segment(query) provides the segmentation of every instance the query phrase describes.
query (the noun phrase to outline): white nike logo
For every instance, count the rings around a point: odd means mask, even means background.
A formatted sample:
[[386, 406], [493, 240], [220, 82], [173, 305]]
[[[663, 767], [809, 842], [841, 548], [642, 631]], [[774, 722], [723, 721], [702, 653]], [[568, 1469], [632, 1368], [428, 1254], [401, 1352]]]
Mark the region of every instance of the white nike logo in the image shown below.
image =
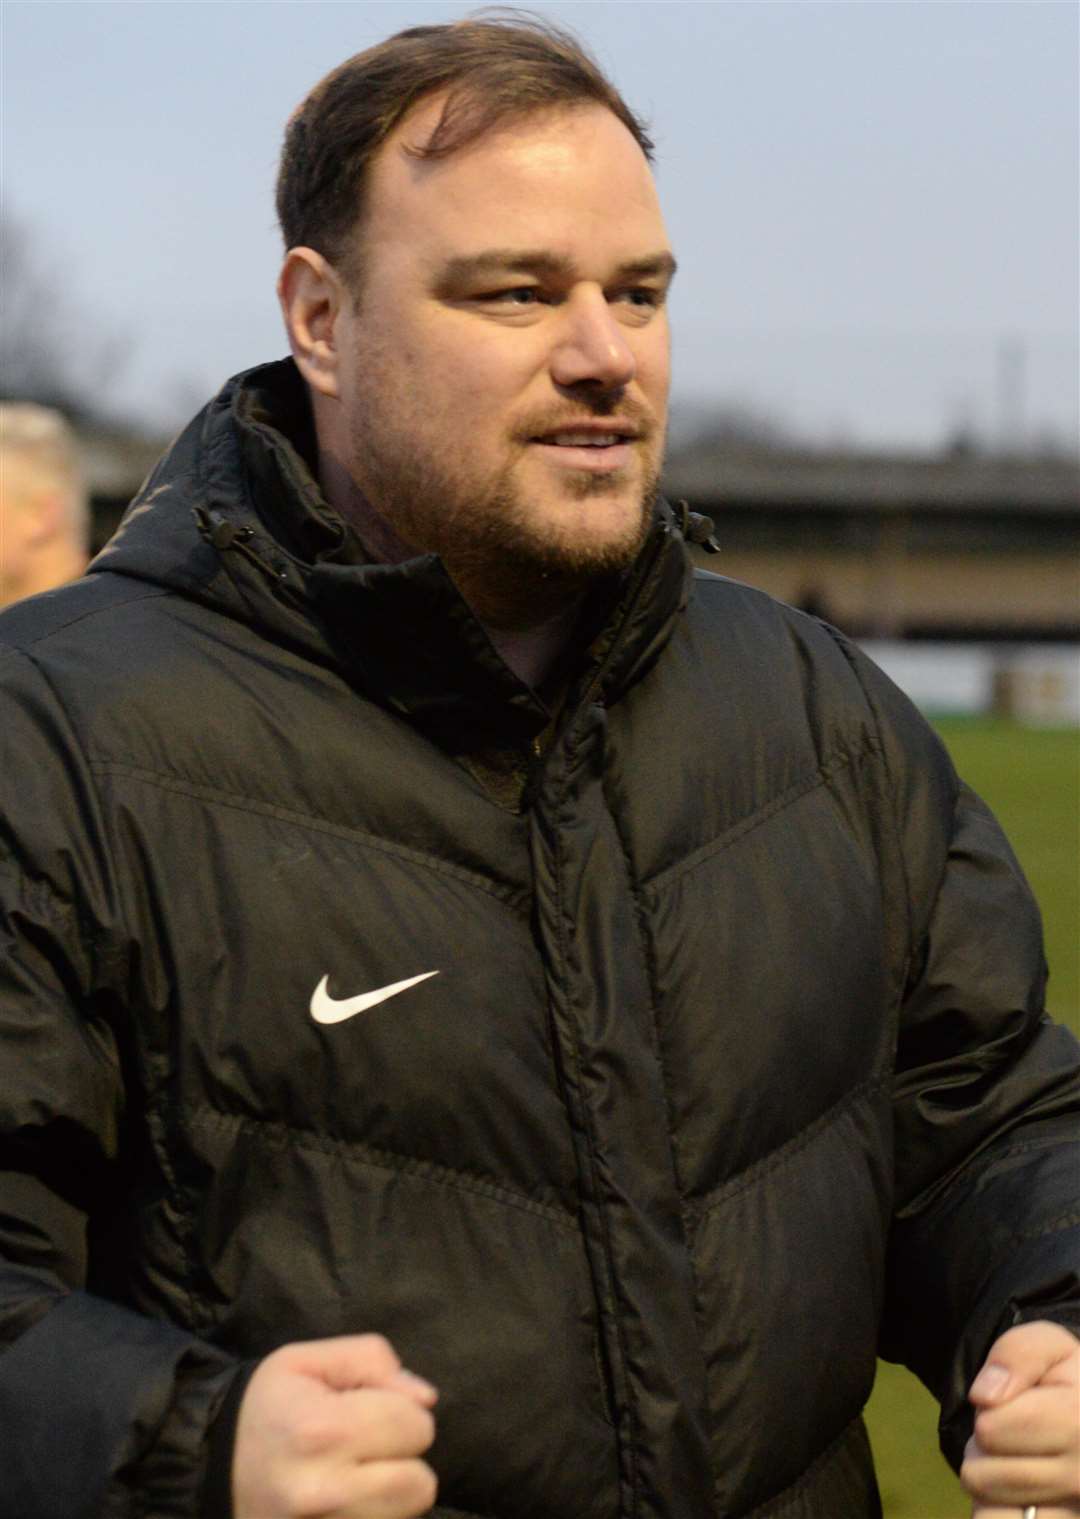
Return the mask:
[[313, 993], [310, 1004], [310, 1012], [313, 1019], [320, 1024], [328, 1025], [341, 1022], [371, 1008], [425, 980], [440, 973], [435, 970], [396, 982], [373, 991], [349, 998], [338, 1000], [331, 997], [327, 990], [328, 976], [324, 976]]

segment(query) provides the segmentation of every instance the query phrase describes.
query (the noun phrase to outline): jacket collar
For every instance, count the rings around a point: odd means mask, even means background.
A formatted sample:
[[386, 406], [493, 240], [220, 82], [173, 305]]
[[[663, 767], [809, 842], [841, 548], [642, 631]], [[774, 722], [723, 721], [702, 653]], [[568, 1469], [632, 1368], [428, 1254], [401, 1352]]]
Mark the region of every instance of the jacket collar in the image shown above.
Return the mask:
[[[551, 714], [542, 699], [503, 663], [436, 555], [424, 555], [393, 566], [369, 562], [355, 533], [326, 502], [313, 474], [314, 439], [306, 388], [291, 359], [253, 369], [234, 378], [187, 429], [136, 498], [118, 534], [93, 566], [161, 582], [258, 627], [268, 637], [335, 666], [347, 680], [460, 753], [486, 745], [526, 745], [547, 726]], [[570, 685], [570, 704], [586, 693], [610, 704], [653, 662], [667, 642], [688, 593], [690, 562], [672, 512], [662, 502], [640, 558], [625, 578], [598, 589], [590, 636]]]

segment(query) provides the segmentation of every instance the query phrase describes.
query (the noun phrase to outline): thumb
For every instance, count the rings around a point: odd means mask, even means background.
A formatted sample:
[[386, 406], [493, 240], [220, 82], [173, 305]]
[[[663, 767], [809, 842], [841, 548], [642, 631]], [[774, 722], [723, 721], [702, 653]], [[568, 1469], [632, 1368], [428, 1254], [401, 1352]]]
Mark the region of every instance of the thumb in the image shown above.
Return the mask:
[[318, 1381], [330, 1389], [341, 1392], [367, 1388], [379, 1388], [403, 1393], [424, 1406], [432, 1406], [437, 1398], [437, 1391], [431, 1384], [404, 1368], [389, 1342], [381, 1335], [366, 1334], [334, 1337], [294, 1344], [287, 1348], [293, 1371]]
[[1063, 1365], [1076, 1353], [1077, 1339], [1060, 1325], [1045, 1321], [1036, 1321], [1013, 1327], [997, 1339], [969, 1389], [969, 1400], [978, 1407], [990, 1407], [1007, 1402], [1022, 1392], [1052, 1378], [1055, 1368]]

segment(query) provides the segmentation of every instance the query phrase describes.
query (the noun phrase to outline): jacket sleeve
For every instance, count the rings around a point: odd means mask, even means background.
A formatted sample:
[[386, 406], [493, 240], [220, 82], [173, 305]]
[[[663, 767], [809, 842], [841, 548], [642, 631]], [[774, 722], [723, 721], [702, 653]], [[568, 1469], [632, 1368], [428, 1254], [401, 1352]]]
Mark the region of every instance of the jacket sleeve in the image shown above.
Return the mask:
[[125, 1027], [124, 993], [131, 956], [117, 917], [115, 883], [90, 769], [61, 705], [31, 663], [16, 654], [0, 663], [5, 690], [0, 717], [0, 1473], [0, 1519], [118, 1519], [151, 1513], [164, 1519], [194, 1519], [201, 1511], [205, 1434], [238, 1368], [234, 1359], [172, 1325], [134, 1312], [118, 1300], [124, 1224], [143, 1128], [128, 1093], [132, 1078]]
[[889, 779], [901, 890], [906, 901], [907, 973], [898, 1026], [894, 1091], [895, 1204], [880, 1347], [883, 1355], [913, 1369], [941, 1402], [940, 1440], [947, 1459], [958, 1468], [972, 1423], [966, 1390], [998, 1335], [1016, 1323], [1037, 1318], [1053, 1319], [1080, 1334], [1080, 1046], [1068, 1031], [1047, 1019], [1043, 1006], [1046, 977], [1040, 918], [1030, 889], [1004, 835], [984, 803], [957, 779], [941, 743], [892, 683], [859, 655], [854, 658], [875, 711]]

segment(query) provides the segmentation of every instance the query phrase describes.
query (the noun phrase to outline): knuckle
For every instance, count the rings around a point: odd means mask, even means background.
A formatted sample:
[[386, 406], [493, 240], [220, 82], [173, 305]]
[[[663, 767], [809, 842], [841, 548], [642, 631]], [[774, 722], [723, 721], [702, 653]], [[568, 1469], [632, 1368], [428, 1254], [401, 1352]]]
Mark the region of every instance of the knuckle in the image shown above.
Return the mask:
[[436, 1431], [436, 1426], [434, 1417], [428, 1409], [414, 1407], [417, 1426], [417, 1448], [421, 1451], [427, 1451], [434, 1442]]
[[400, 1361], [389, 1340], [380, 1333], [367, 1333], [357, 1337], [357, 1350], [374, 1366], [383, 1367], [388, 1375], [400, 1368]]
[[434, 1472], [426, 1463], [418, 1459], [386, 1462], [381, 1469], [379, 1485], [381, 1500], [389, 1504], [402, 1506], [405, 1512], [412, 1514], [420, 1514], [434, 1502], [437, 1484]]
[[438, 1479], [436, 1473], [427, 1463], [418, 1462], [418, 1472], [417, 1477], [419, 1489], [419, 1504], [422, 1512], [432, 1507], [436, 1502], [438, 1491]]
[[324, 1455], [340, 1443], [340, 1431], [336, 1422], [321, 1412], [306, 1412], [295, 1418], [292, 1430], [292, 1446], [298, 1456], [309, 1458]]
[[432, 1444], [435, 1436], [435, 1423], [430, 1413], [399, 1394], [372, 1392], [366, 1400], [363, 1415], [364, 1442], [373, 1459], [405, 1458], [420, 1454]]
[[981, 1478], [982, 1474], [982, 1464], [978, 1456], [969, 1451], [965, 1456], [959, 1471], [959, 1478], [962, 1485], [969, 1494], [978, 1497], [982, 1496]]
[[416, 1460], [401, 1464], [405, 1467], [401, 1497], [411, 1514], [422, 1514], [433, 1506], [437, 1493], [437, 1479], [432, 1469], [423, 1461]]
[[976, 1448], [970, 1453], [975, 1454], [980, 1450], [987, 1453], [991, 1453], [995, 1451], [999, 1433], [998, 1425], [1001, 1421], [996, 1417], [996, 1410], [982, 1410], [977, 1415], [974, 1421]]

